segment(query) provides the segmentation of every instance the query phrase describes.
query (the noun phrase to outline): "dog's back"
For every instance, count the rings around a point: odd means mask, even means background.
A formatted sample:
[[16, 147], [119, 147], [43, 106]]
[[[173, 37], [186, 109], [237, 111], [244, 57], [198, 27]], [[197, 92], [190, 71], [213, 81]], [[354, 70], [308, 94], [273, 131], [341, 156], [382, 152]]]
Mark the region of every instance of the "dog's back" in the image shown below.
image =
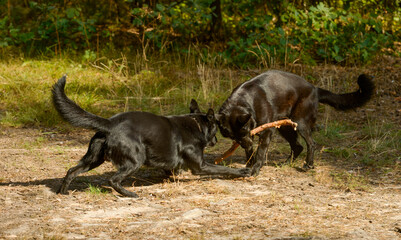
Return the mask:
[[[231, 112], [233, 108], [243, 107], [253, 114], [257, 125], [263, 124], [268, 121], [272, 121], [286, 117], [291, 118], [291, 114], [298, 101], [308, 97], [312, 98], [313, 101], [317, 101], [317, 97], [314, 86], [299, 76], [294, 74], [275, 70], [271, 70], [243, 83], [237, 87], [223, 104], [219, 112], [224, 114]], [[309, 95], [314, 94], [313, 97]]]

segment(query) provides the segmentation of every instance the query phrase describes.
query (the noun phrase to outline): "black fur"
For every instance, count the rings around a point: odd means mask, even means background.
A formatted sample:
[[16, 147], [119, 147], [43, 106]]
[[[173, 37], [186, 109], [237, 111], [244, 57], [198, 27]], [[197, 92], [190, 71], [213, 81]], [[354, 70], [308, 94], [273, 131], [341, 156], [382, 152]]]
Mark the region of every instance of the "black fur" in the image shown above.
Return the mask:
[[106, 160], [110, 160], [119, 171], [109, 180], [111, 186], [122, 195], [132, 197], [139, 197], [135, 193], [127, 190], [120, 184], [123, 180], [134, 173], [143, 165], [161, 168], [167, 170], [172, 170], [182, 167], [189, 168], [193, 174], [204, 175], [221, 175], [233, 177], [249, 176], [250, 172], [248, 168], [236, 169], [212, 164], [204, 161], [203, 150], [208, 145], [214, 145], [216, 141], [217, 124], [212, 108], [205, 114], [201, 113], [195, 99], [191, 103], [191, 114], [164, 117], [145, 112], [126, 112], [115, 115], [108, 119], [103, 118], [87, 112], [67, 97], [64, 92], [67, 76], [63, 76], [52, 88], [54, 105], [61, 116], [73, 125], [98, 131], [91, 139], [88, 150], [77, 166], [69, 169], [58, 192], [67, 195], [68, 188], [72, 180], [79, 174], [100, 166]]
[[261, 167], [264, 163], [267, 156], [267, 149], [271, 139], [272, 129], [267, 129], [259, 134], [259, 147], [254, 155], [252, 144], [252, 138], [248, 132], [254, 128], [265, 123], [287, 118], [298, 123], [297, 132], [290, 127], [284, 126], [278, 129], [279, 133], [288, 141], [291, 147], [291, 154], [287, 161], [294, 159], [303, 151], [303, 147], [298, 141], [298, 132], [306, 142], [307, 148], [306, 162], [303, 167], [306, 170], [313, 167], [313, 162], [314, 144], [311, 133], [316, 121], [317, 114], [318, 102], [327, 104], [339, 110], [348, 110], [363, 106], [372, 97], [374, 90], [374, 84], [372, 80], [369, 76], [363, 74], [359, 76], [358, 81], [359, 89], [355, 92], [343, 94], [336, 94], [326, 90], [316, 87], [309, 83], [299, 76], [286, 72], [271, 70], [256, 77], [236, 87], [220, 109], [217, 117], [220, 130], [223, 136], [231, 138], [239, 142], [245, 150], [248, 161], [248, 167], [252, 167], [252, 175], [258, 175]]
[[341, 94], [336, 94], [326, 90], [318, 88], [318, 94], [319, 102], [330, 105], [336, 109], [344, 111], [360, 107], [367, 103], [370, 99], [373, 94], [374, 88], [374, 84], [372, 80], [369, 76], [363, 74], [358, 77], [358, 84], [360, 89], [356, 91], [351, 93]]

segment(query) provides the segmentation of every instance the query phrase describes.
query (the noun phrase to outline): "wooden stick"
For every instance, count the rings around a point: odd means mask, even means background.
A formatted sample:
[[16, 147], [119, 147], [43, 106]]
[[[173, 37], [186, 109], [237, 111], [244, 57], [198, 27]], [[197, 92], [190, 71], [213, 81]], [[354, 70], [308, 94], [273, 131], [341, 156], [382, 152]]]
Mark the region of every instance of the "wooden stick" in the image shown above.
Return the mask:
[[217, 164], [223, 161], [227, 158], [232, 155], [235, 150], [241, 145], [235, 141], [233, 141], [233, 143], [231, 147], [219, 158], [215, 159], [215, 164]]
[[262, 125], [257, 127], [250, 132], [251, 136], [252, 136], [268, 128], [270, 128], [274, 127], [279, 128], [284, 125], [288, 125], [292, 126], [295, 131], [297, 127], [297, 123], [293, 122], [289, 119], [283, 119], [285, 120], [280, 120], [268, 123]]
[[[293, 122], [289, 119], [283, 119], [285, 120], [280, 120], [264, 124], [257, 127], [250, 131], [250, 135], [253, 136], [259, 133], [260, 132], [265, 130], [265, 129], [274, 127], [279, 128], [284, 125], [288, 125], [292, 126], [295, 131], [297, 127], [297, 123]], [[215, 164], [217, 164], [223, 161], [227, 158], [232, 155], [235, 150], [241, 145], [235, 141], [234, 141], [231, 147], [219, 158], [215, 160]]]

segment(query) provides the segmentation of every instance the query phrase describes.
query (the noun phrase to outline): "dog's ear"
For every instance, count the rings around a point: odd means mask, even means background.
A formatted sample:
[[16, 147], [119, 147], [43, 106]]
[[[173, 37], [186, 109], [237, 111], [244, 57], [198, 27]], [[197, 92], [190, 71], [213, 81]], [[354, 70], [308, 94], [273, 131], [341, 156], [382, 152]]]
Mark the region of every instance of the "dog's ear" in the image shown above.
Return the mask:
[[249, 114], [243, 114], [239, 116], [238, 116], [237, 120], [239, 124], [241, 127], [248, 123], [251, 117], [251, 114], [247, 113]]
[[215, 115], [213, 109], [209, 108], [209, 109], [206, 115], [208, 120], [208, 121], [212, 121], [216, 120]]
[[196, 100], [192, 99], [190, 103], [190, 113], [201, 113], [200, 108], [199, 110], [198, 102], [197, 104]]

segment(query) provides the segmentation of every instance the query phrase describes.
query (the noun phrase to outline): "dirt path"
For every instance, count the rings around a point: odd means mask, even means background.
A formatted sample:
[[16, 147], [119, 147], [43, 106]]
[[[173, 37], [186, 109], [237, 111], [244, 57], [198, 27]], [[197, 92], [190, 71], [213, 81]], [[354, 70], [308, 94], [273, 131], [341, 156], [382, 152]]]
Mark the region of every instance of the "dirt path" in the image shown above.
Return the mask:
[[[200, 178], [184, 172], [174, 179], [161, 180], [158, 170], [142, 169], [138, 177], [125, 183], [134, 186], [141, 199], [122, 198], [108, 186], [107, 179], [114, 170], [110, 163], [76, 179], [70, 187], [70, 195], [66, 196], [54, 194], [69, 167], [73, 166], [85, 152], [91, 133], [58, 134], [31, 129], [16, 129], [2, 128], [0, 138], [0, 222], [0, 239], [401, 239], [401, 186], [396, 184], [369, 184], [365, 192], [334, 187], [330, 175], [334, 167], [321, 162], [316, 170], [308, 173], [299, 172], [294, 168], [286, 167], [264, 166], [259, 177], [236, 180]], [[104, 193], [96, 193], [88, 188], [88, 183], [97, 187]], [[234, 163], [233, 167], [240, 167], [243, 163]], [[243, 157], [235, 157], [240, 161]]]

